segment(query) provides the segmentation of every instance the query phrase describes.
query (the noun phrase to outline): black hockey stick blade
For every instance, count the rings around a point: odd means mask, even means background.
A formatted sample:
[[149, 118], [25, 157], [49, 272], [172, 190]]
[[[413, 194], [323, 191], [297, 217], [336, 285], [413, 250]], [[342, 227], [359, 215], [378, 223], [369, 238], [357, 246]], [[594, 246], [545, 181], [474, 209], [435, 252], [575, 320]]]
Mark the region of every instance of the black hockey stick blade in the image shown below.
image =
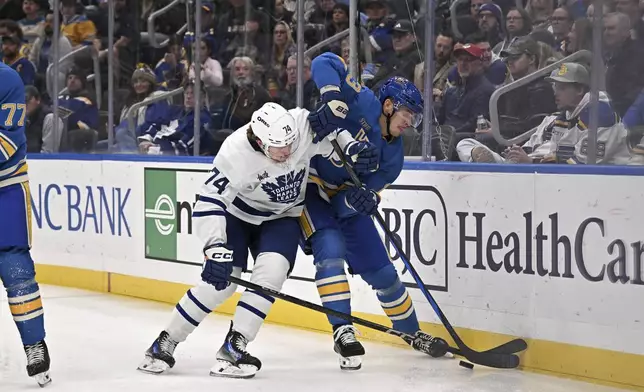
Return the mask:
[[[483, 352], [484, 353], [509, 354], [514, 354], [518, 353], [527, 349], [527, 344], [524, 339], [517, 338], [501, 345], [490, 349]], [[454, 349], [447, 350], [456, 355], [462, 355], [461, 351], [457, 348], [452, 348]]]
[[[442, 311], [433, 297], [426, 289], [424, 283], [409, 260], [399, 243], [389, 230], [384, 220], [378, 211], [372, 215], [380, 225], [386, 236], [393, 245], [410, 273], [418, 285], [419, 289], [425, 296], [446, 329], [457, 345], [462, 356], [474, 363], [490, 367], [501, 368], [516, 368], [519, 364], [519, 358], [513, 354], [490, 352], [479, 352], [472, 349], [464, 343]], [[356, 187], [364, 186], [353, 168], [348, 162], [336, 139], [332, 139], [331, 143], [335, 151]]]
[[[230, 282], [254, 291], [276, 298], [316, 311], [343, 319], [390, 335], [399, 337], [409, 344], [413, 343], [418, 337], [384, 326], [380, 324], [351, 315], [318, 305], [299, 298], [288, 295], [269, 288], [258, 285], [230, 275], [229, 280]], [[449, 347], [447, 351], [452, 352], [456, 351], [460, 352], [457, 348]]]

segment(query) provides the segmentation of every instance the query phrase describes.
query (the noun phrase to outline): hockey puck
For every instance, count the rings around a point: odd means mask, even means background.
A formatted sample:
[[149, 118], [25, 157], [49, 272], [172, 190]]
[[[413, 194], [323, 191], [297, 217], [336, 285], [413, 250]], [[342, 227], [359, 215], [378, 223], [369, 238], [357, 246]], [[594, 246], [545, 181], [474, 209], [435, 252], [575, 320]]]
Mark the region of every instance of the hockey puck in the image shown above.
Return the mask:
[[461, 366], [465, 368], [472, 369], [473, 369], [474, 365], [468, 362], [463, 361], [459, 361], [459, 366]]

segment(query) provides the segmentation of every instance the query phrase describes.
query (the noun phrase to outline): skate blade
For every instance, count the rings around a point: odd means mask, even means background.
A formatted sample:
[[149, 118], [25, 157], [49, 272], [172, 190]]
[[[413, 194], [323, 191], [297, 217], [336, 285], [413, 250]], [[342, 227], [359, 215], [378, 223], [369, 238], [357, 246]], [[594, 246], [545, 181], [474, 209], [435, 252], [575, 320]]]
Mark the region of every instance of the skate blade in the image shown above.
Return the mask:
[[42, 373], [34, 375], [33, 377], [41, 388], [43, 388], [50, 384], [52, 381], [50, 376], [49, 371], [47, 371]]
[[169, 366], [166, 362], [152, 357], [146, 356], [142, 363], [138, 366], [137, 370], [145, 373], [152, 374], [161, 374], [168, 370]]
[[217, 360], [217, 363], [212, 367], [210, 371], [210, 375], [214, 377], [220, 377], [231, 378], [246, 379], [254, 377], [258, 370], [255, 366], [249, 365], [240, 365], [238, 366], [228, 361], [222, 360]]
[[340, 368], [343, 370], [353, 371], [362, 369], [361, 368], [362, 362], [361, 356], [345, 357], [340, 356], [339, 358]]

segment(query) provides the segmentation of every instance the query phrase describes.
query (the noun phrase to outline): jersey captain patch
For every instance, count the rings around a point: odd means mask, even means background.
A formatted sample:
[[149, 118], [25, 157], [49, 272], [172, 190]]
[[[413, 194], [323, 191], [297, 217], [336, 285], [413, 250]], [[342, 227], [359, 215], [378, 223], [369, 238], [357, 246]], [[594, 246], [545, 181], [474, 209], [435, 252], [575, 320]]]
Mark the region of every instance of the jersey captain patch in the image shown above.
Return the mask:
[[269, 197], [272, 202], [288, 204], [295, 202], [298, 198], [300, 194], [304, 180], [305, 180], [306, 169], [304, 168], [297, 172], [294, 170], [286, 174], [275, 177], [275, 182], [268, 181], [261, 184], [263, 190]]

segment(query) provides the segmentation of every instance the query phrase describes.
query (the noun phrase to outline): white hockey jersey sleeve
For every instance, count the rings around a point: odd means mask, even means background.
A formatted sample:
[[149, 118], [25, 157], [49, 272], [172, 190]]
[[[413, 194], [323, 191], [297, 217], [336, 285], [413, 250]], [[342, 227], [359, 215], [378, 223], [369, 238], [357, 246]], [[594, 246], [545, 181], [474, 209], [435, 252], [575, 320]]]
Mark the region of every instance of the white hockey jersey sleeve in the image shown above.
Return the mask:
[[218, 159], [219, 156], [214, 159], [214, 165], [212, 169], [208, 174], [208, 178], [202, 186], [193, 210], [193, 222], [195, 229], [195, 233], [202, 242], [205, 248], [214, 245], [227, 244], [226, 227], [226, 211], [238, 194], [238, 183], [234, 177], [234, 172], [224, 159]]

